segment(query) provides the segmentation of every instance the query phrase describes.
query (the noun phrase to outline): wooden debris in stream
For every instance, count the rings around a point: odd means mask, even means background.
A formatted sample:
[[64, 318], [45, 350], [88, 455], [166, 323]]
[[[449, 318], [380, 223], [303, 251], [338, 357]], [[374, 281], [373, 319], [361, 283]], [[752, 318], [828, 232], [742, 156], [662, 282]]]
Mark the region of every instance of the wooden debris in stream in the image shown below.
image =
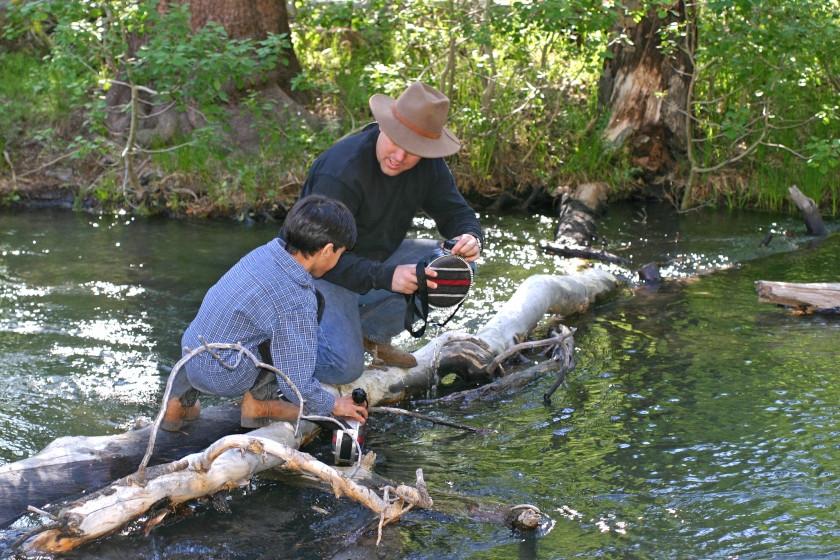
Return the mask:
[[757, 281], [756, 286], [760, 302], [767, 302], [794, 308], [802, 313], [825, 312], [837, 313], [840, 309], [840, 283], [795, 283], [764, 281]]

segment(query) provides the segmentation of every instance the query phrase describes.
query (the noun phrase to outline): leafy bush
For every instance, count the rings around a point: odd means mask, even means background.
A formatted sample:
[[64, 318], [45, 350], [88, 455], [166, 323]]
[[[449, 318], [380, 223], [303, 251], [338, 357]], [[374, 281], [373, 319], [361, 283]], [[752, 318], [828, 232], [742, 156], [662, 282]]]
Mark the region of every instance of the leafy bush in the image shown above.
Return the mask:
[[[16, 59], [29, 65], [24, 94], [4, 78], [0, 94], [14, 102], [0, 117], [5, 139], [30, 125], [22, 99], [31, 98], [42, 138], [57, 136], [64, 113], [83, 106], [91, 135], [74, 135], [72, 147], [117, 161], [125, 173], [103, 177], [99, 188], [115, 197], [132, 196], [129, 168], [135, 158], [149, 157], [169, 182], [173, 177], [207, 200], [193, 206], [194, 213], [212, 213], [222, 207], [236, 210], [285, 194], [284, 185], [300, 184], [311, 161], [342, 135], [353, 132], [371, 120], [367, 100], [372, 93], [399, 94], [411, 81], [422, 80], [445, 92], [452, 101], [449, 125], [465, 145], [449, 162], [463, 191], [492, 196], [502, 190], [519, 194], [595, 180], [609, 182], [619, 194], [638, 188], [627, 152], [612, 148], [601, 136], [608, 116], [598, 104], [598, 84], [610, 43], [631, 41], [616, 23], [638, 21], [644, 17], [668, 18], [673, 2], [601, 0], [487, 0], [330, 2], [298, 0], [291, 6], [293, 38], [275, 36], [263, 41], [234, 41], [215, 23], [190, 33], [188, 4], [170, 3], [167, 13], [158, 13], [156, 1], [118, 0], [102, 4], [86, 0], [44, 0], [12, 3], [10, 35], [34, 32], [50, 48], [44, 71], [33, 71], [36, 58]], [[696, 180], [699, 196], [733, 205], [783, 206], [790, 181], [800, 178], [802, 191], [837, 213], [840, 184], [839, 75], [835, 53], [840, 52], [840, 2], [836, 0], [715, 0], [687, 6], [688, 18], [665, 28], [663, 49], [684, 49], [694, 62], [688, 166], [679, 169], [690, 188]], [[207, 126], [177, 140], [190, 148], [146, 155], [132, 138], [113, 139], [106, 129], [105, 91], [116, 83], [147, 87], [146, 99], [204, 114]], [[263, 117], [275, 109], [269, 101], [233, 87], [246, 87], [288, 47], [291, 38], [304, 71], [292, 81], [293, 88], [312, 94], [312, 108], [329, 124], [320, 131], [295, 123], [280, 130]], [[251, 157], [236, 155], [219, 138], [226, 121], [219, 105], [236, 101], [240, 110], [254, 115], [260, 138], [259, 153]], [[189, 207], [190, 195], [172, 190], [167, 204], [180, 212]], [[16, 67], [5, 53], [1, 72], [10, 75]]]
[[142, 102], [200, 113], [206, 122], [205, 130], [198, 130], [182, 140], [194, 148], [220, 156], [228, 148], [219, 146], [218, 131], [224, 126], [223, 111], [219, 103], [229, 101], [230, 85], [243, 87], [263, 72], [272, 69], [289, 45], [287, 37], [272, 35], [261, 41], [230, 39], [221, 25], [211, 22], [195, 32], [191, 32], [189, 4], [172, 4], [161, 14], [156, 0], [143, 2], [120, 0], [103, 3], [86, 0], [47, 0], [15, 3], [9, 14], [10, 23], [5, 32], [7, 37], [18, 36], [36, 29], [50, 28], [46, 72], [47, 79], [35, 81], [46, 99], [54, 98], [57, 114], [82, 107], [87, 117], [86, 128], [98, 137], [75, 136], [74, 143], [78, 148], [124, 164], [126, 180], [111, 194], [137, 197], [143, 193], [134, 172], [132, 159], [148, 153], [137, 142], [133, 128], [117, 140], [107, 126], [107, 113], [123, 110], [135, 117], [139, 111], [140, 95], [133, 95], [130, 104], [122, 107], [106, 107], [105, 93], [117, 84], [142, 93]]

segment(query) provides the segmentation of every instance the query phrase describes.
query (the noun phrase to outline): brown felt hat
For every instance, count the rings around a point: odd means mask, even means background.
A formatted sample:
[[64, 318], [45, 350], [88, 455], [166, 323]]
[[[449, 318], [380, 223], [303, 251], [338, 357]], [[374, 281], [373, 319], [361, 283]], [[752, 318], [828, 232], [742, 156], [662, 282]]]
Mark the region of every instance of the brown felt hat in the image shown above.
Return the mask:
[[407, 152], [425, 158], [445, 157], [456, 153], [462, 145], [454, 134], [444, 126], [450, 104], [449, 99], [434, 88], [420, 82], [414, 82], [396, 100], [384, 94], [374, 94], [369, 101], [371, 110], [380, 127], [395, 144]]

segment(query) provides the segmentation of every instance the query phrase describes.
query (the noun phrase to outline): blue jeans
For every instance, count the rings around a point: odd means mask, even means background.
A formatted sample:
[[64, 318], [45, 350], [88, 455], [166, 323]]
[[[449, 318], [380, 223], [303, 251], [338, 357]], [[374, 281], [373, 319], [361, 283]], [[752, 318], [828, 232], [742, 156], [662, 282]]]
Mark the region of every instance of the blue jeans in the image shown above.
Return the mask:
[[[404, 319], [407, 303], [404, 295], [383, 289], [373, 290], [361, 295], [321, 279], [316, 279], [315, 286], [324, 296], [325, 306], [319, 329], [317, 363], [314, 376], [322, 382], [341, 384], [349, 383], [359, 378], [364, 370], [363, 338], [379, 343], [386, 343], [404, 330]], [[437, 240], [406, 239], [384, 263], [388, 265], [410, 264], [419, 262], [425, 256], [438, 248], [441, 242]]]

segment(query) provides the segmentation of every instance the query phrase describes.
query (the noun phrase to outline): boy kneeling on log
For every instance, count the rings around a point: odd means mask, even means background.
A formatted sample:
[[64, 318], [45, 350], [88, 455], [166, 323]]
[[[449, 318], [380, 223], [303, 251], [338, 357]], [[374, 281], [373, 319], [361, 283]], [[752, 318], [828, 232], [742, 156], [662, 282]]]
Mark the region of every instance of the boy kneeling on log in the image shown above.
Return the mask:
[[[353, 216], [342, 202], [319, 195], [311, 195], [298, 201], [285, 219], [285, 240], [276, 238], [252, 251], [235, 265], [207, 292], [196, 317], [183, 335], [182, 344], [184, 355], [206, 343], [237, 343], [286, 375], [303, 395], [305, 412], [314, 415], [343, 417], [364, 423], [367, 416], [366, 407], [355, 404], [350, 395], [338, 399], [321, 387], [315, 373], [322, 299], [313, 286], [313, 277], [320, 277], [334, 267], [344, 250], [353, 246], [357, 234]], [[202, 352], [186, 362], [176, 375], [161, 427], [169, 431], [179, 431], [183, 424], [200, 417], [199, 392], [225, 397], [244, 395], [241, 407], [241, 426], [255, 429], [275, 421], [297, 418], [299, 404], [296, 394], [283, 378], [245, 358], [239, 359], [239, 350], [218, 350]], [[356, 379], [320, 379], [330, 383], [348, 383]]]

